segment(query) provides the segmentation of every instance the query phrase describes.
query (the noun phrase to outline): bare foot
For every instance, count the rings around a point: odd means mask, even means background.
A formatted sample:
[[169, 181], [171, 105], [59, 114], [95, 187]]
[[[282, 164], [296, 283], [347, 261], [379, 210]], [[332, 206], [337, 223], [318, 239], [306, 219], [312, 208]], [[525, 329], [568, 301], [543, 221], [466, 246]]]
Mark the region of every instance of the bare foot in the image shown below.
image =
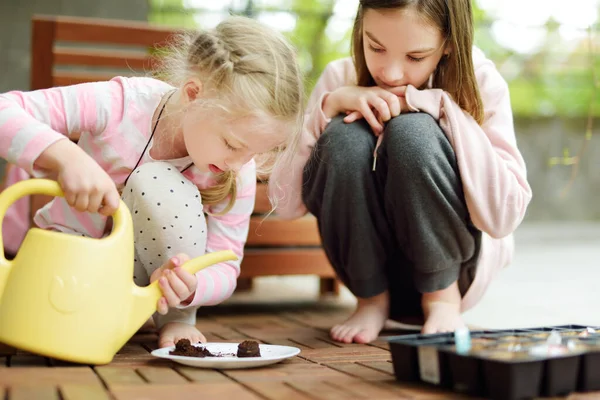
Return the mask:
[[175, 346], [176, 342], [182, 339], [188, 339], [193, 344], [200, 342], [206, 343], [206, 338], [195, 326], [179, 322], [168, 322], [160, 329], [158, 343], [160, 348], [172, 346]]
[[447, 288], [439, 291], [428, 293], [424, 293], [422, 297], [422, 306], [425, 318], [425, 323], [422, 330], [424, 334], [447, 332], [453, 332], [459, 328], [466, 327], [462, 319], [460, 310], [461, 306], [461, 298], [457, 283], [455, 282]]
[[345, 343], [369, 343], [377, 338], [388, 317], [389, 309], [389, 297], [387, 291], [379, 295], [369, 298], [358, 298], [357, 308], [351, 317], [342, 324], [334, 326], [330, 331], [330, 335], [334, 340]]

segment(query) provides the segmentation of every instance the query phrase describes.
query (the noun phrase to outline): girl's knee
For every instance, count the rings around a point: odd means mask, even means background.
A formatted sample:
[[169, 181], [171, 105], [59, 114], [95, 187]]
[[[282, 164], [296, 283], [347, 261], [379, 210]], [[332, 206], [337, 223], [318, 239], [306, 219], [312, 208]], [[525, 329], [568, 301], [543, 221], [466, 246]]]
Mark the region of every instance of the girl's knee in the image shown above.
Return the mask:
[[374, 149], [376, 139], [365, 121], [358, 121], [348, 124], [343, 121], [343, 116], [333, 118], [318, 140], [316, 147], [317, 155], [321, 160], [326, 160], [332, 167], [337, 169], [345, 167], [350, 163], [353, 167], [358, 160], [364, 160], [368, 163]]
[[454, 152], [442, 129], [433, 117], [425, 113], [412, 113], [400, 115], [387, 122], [381, 150], [387, 152], [391, 163], [400, 162], [404, 168], [409, 169], [414, 168], [419, 169], [432, 163], [436, 165], [442, 157], [449, 160], [454, 160]]
[[426, 113], [410, 113], [400, 115], [390, 120], [386, 125], [384, 132], [384, 141], [396, 151], [403, 151], [420, 152], [430, 147], [430, 143], [437, 142], [441, 138], [445, 139], [444, 134], [436, 120], [430, 115]]

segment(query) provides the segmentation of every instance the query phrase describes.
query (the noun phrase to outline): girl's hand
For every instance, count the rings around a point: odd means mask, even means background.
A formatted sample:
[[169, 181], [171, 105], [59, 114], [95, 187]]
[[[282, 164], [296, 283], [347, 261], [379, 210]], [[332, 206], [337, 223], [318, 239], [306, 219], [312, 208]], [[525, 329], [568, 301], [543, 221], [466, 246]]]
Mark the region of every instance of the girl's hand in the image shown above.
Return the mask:
[[[408, 110], [408, 106], [405, 99], [404, 94], [406, 90], [405, 86], [398, 91], [399, 93], [397, 97], [400, 104], [401, 113]], [[354, 111], [350, 112], [347, 112], [347, 116], [344, 118], [344, 122], [351, 123], [362, 118], [364, 118], [363, 114], [359, 111]], [[375, 136], [379, 136], [383, 130], [377, 131], [373, 129]], [[383, 122], [381, 125], [383, 126]]]
[[376, 86], [372, 87], [345, 86], [337, 89], [328, 96], [325, 101], [324, 108], [326, 116], [332, 116], [343, 112], [348, 114], [343, 121], [350, 123], [364, 117], [376, 136], [383, 132], [384, 124], [392, 118], [398, 116], [402, 111], [407, 109], [406, 104], [402, 102], [405, 88], [399, 90], [401, 93], [396, 94]]
[[69, 205], [79, 211], [98, 212], [106, 216], [112, 215], [119, 205], [120, 197], [115, 184], [111, 177], [100, 167], [96, 161], [75, 144], [67, 140], [60, 140], [47, 148], [36, 160], [36, 165], [41, 168], [49, 170], [56, 174], [58, 183], [63, 191], [66, 200]]
[[157, 309], [158, 313], [163, 315], [167, 314], [169, 307], [174, 307], [184, 303], [189, 303], [196, 291], [197, 285], [197, 279], [195, 275], [191, 274], [182, 268], [180, 266], [190, 258], [184, 254], [180, 254], [168, 260], [164, 265], [157, 269], [151, 274], [150, 281], [152, 282], [158, 279], [160, 288], [163, 294], [157, 304]]

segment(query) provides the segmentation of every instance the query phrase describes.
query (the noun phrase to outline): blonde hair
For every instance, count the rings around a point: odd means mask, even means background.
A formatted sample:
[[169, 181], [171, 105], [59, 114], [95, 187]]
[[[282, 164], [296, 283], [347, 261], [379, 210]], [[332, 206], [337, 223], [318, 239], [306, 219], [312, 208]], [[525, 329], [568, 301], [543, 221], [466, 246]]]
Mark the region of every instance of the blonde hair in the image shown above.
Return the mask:
[[[162, 61], [161, 77], [178, 88], [190, 78], [199, 78], [203, 83], [203, 93], [210, 94], [197, 101], [204, 106], [215, 106], [225, 111], [232, 118], [253, 115], [267, 116], [272, 121], [283, 122], [279, 126], [289, 127], [289, 134], [284, 144], [274, 149], [268, 154], [257, 155], [255, 159], [259, 176], [268, 176], [276, 162], [291, 159], [299, 138], [302, 119], [303, 89], [301, 76], [294, 49], [283, 35], [250, 18], [238, 16], [232, 16], [220, 23], [212, 30], [203, 30], [195, 33], [185, 32], [177, 36]], [[234, 206], [237, 190], [237, 180], [235, 172], [227, 171], [219, 176], [217, 184], [201, 191], [203, 205], [216, 205], [229, 197], [229, 203], [219, 214], [226, 214]]]
[[452, 51], [449, 55], [443, 56], [438, 65], [433, 77], [433, 87], [442, 89], [449, 93], [461, 108], [467, 112], [480, 124], [484, 121], [484, 109], [474, 71], [472, 56], [472, 51], [474, 31], [473, 26], [473, 18], [470, 0], [361, 0], [354, 23], [352, 35], [352, 54], [359, 86], [371, 86], [376, 85], [367, 67], [364, 52], [362, 25], [364, 13], [367, 9], [401, 9], [410, 7], [434, 26], [438, 27], [445, 40], [445, 44], [451, 47]]

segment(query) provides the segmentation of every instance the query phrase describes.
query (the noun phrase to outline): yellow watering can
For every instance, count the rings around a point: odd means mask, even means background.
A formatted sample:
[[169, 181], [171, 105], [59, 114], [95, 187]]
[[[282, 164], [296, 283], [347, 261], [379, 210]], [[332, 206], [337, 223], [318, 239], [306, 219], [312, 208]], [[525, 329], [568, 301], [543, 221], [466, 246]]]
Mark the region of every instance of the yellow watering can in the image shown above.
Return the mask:
[[[156, 281], [146, 287], [139, 287], [133, 281], [133, 267], [134, 251], [132, 218], [127, 206], [122, 202], [113, 217], [113, 231], [102, 240], [33, 228], [29, 230], [15, 259], [11, 262], [4, 258], [2, 238], [0, 234], [0, 342], [48, 357], [89, 364], [105, 364], [110, 362], [118, 351], [156, 310], [157, 302], [162, 295]], [[8, 207], [22, 196], [39, 193], [54, 196], [63, 196], [58, 183], [44, 179], [29, 179], [9, 187], [0, 194], [0, 226]], [[230, 250], [208, 254], [186, 262], [182, 267], [192, 273], [219, 262], [238, 259]]]

